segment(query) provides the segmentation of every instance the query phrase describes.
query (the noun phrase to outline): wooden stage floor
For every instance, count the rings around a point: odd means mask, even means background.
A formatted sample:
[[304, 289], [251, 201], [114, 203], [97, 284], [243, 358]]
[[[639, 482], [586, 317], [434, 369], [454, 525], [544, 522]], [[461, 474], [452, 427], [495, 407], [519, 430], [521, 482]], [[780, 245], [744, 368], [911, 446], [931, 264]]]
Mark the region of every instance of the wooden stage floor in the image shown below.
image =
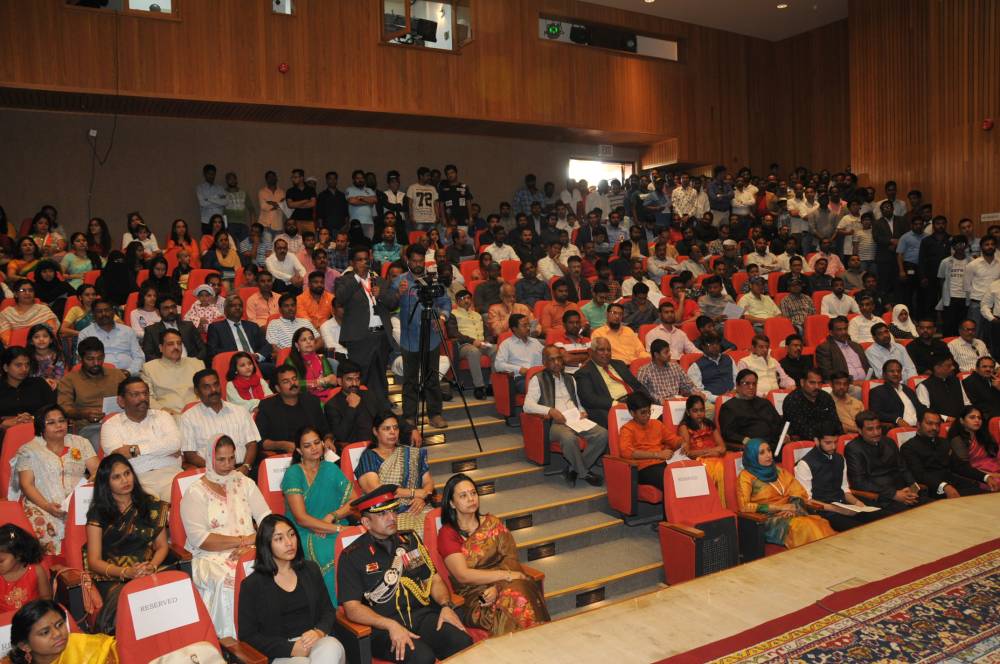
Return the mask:
[[448, 660], [452, 663], [524, 663], [609, 664], [648, 663], [722, 639], [802, 608], [834, 592], [877, 581], [987, 541], [1000, 537], [1000, 493], [941, 501], [855, 529], [821, 541], [718, 573], [560, 620], [517, 634], [487, 640]]

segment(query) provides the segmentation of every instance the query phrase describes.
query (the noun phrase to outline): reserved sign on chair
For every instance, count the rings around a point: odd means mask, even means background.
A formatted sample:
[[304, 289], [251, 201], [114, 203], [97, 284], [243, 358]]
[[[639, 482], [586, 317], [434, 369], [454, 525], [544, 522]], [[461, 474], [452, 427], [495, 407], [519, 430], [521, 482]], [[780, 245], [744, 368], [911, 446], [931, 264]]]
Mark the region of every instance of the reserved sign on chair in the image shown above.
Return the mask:
[[135, 638], [139, 640], [184, 626], [198, 621], [198, 613], [195, 601], [193, 584], [189, 578], [134, 593], [128, 596], [130, 610], [134, 626]]

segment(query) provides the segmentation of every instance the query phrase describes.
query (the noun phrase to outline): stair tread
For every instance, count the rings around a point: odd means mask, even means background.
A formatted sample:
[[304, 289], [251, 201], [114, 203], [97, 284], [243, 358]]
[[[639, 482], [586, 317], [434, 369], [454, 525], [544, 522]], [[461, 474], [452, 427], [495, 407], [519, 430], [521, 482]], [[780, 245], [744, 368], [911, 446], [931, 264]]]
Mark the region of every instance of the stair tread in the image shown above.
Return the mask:
[[538, 569], [546, 574], [544, 585], [546, 598], [572, 592], [580, 592], [595, 585], [602, 585], [616, 579], [645, 571], [663, 565], [658, 540], [655, 533], [643, 533], [628, 533], [614, 540], [581, 548], [530, 562], [529, 565]]
[[610, 605], [636, 599], [658, 591], [667, 587], [666, 583], [660, 582], [656, 584], [619, 595], [615, 595], [600, 602], [562, 612], [558, 614], [558, 618], [565, 618], [587, 612], [603, 608]]
[[566, 538], [579, 533], [614, 527], [624, 523], [621, 519], [598, 511], [594, 511], [583, 514], [536, 525], [531, 527], [512, 531], [512, 535], [517, 543], [518, 548], [533, 546], [543, 543]]
[[[463, 417], [450, 419], [445, 418], [449, 425], [449, 427], [442, 429], [433, 428], [427, 424], [427, 417], [425, 420], [424, 435], [430, 434], [445, 433], [458, 430], [470, 430], [470, 425], [468, 419], [464, 417], [464, 412]], [[493, 416], [473, 416], [473, 422], [477, 428], [494, 425], [504, 425], [503, 420]]]
[[[500, 477], [524, 474], [537, 473], [540, 477], [543, 470], [542, 467], [523, 461], [516, 461], [511, 463], [494, 465], [465, 472], [476, 483], [490, 480]], [[435, 487], [444, 487], [452, 473], [435, 478]]]
[[455, 440], [448, 440], [444, 444], [428, 445], [428, 462], [431, 464], [476, 458], [493, 454], [497, 454], [515, 451], [523, 449], [523, 442], [520, 436], [515, 434], [504, 434], [481, 437], [483, 452], [480, 451], [474, 438]]
[[480, 497], [480, 512], [493, 514], [502, 519], [508, 517], [551, 508], [556, 506], [595, 499], [606, 495], [606, 490], [602, 487], [578, 486], [572, 489], [561, 482], [546, 482], [504, 491], [500, 494], [496, 494]]

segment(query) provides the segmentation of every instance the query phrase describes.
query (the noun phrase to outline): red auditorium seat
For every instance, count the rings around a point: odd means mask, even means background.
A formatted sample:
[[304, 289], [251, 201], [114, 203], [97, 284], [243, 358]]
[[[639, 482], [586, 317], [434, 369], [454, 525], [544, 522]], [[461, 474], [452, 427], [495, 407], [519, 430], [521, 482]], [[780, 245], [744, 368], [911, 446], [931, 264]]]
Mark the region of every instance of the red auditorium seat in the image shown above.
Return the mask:
[[814, 314], [807, 317], [804, 326], [804, 340], [806, 345], [814, 347], [819, 345], [825, 341], [828, 335], [829, 329], [829, 317], [822, 314]]
[[750, 350], [752, 339], [755, 334], [753, 326], [748, 320], [742, 319], [731, 319], [725, 321], [723, 331], [724, 338], [734, 344], [737, 350]]
[[12, 475], [12, 461], [21, 447], [35, 437], [34, 422], [26, 422], [9, 428], [3, 436], [3, 444], [0, 448], [0, 499], [6, 500]]
[[822, 310], [821, 306], [822, 300], [825, 296], [832, 293], [832, 291], [824, 290], [812, 292], [812, 298], [814, 303], [815, 311], [819, 314]]
[[886, 435], [896, 443], [897, 447], [902, 447], [907, 441], [918, 433], [917, 428], [903, 427], [891, 428]]
[[869, 401], [871, 389], [884, 383], [884, 381], [880, 379], [870, 379], [862, 382], [862, 402], [865, 409], [869, 409]]
[[234, 587], [234, 624], [238, 634], [239, 616], [239, 604], [241, 587], [243, 580], [253, 572], [256, 554], [256, 546], [250, 548], [242, 554], [237, 562]]
[[[708, 477], [704, 466], [696, 461], [680, 461], [669, 465], [664, 469], [664, 505], [665, 521], [659, 523], [658, 531], [665, 576], [668, 584], [672, 585], [734, 566], [738, 561], [738, 534], [736, 513], [721, 506], [715, 485]], [[706, 493], [696, 496], [678, 497], [673, 475], [682, 469], [686, 472], [695, 472], [704, 477]]]
[[[271, 511], [277, 514], [286, 514], [283, 494], [281, 490], [279, 476], [283, 477], [284, 473], [291, 461], [292, 453], [286, 453], [271, 456], [261, 461], [258, 473], [257, 484]], [[273, 474], [275, 482], [271, 482]]]
[[357, 468], [362, 454], [368, 446], [368, 442], [356, 442], [345, 445], [340, 453], [340, 463], [343, 474], [353, 483], [356, 492], [360, 495], [364, 493], [361, 489], [355, 474], [356, 467]]
[[781, 466], [788, 472], [794, 475], [794, 468], [796, 463], [816, 445], [814, 441], [804, 440], [806, 441], [797, 441], [787, 442], [782, 446], [781, 453]]
[[789, 318], [782, 316], [770, 318], [765, 321], [763, 329], [765, 334], [771, 340], [772, 348], [778, 347], [790, 335], [798, 333]]
[[737, 514], [738, 524], [740, 555], [742, 562], [748, 562], [765, 556], [785, 551], [785, 547], [771, 544], [765, 542], [761, 524], [766, 518], [763, 514], [739, 512], [738, 489], [738, 477], [743, 468], [741, 452], [728, 452], [724, 458], [724, 466], [725, 490], [727, 505], [732, 507]]
[[500, 261], [501, 273], [502, 279], [508, 283], [513, 284], [515, 283], [520, 273], [520, 268], [521, 264], [520, 260], [512, 259]]

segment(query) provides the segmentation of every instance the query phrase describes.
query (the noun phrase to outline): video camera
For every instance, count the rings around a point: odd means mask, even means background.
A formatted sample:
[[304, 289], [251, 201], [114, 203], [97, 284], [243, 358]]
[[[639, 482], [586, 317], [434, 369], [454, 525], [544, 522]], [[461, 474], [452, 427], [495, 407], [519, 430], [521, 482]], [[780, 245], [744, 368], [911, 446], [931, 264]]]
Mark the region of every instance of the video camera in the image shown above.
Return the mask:
[[433, 307], [436, 299], [440, 298], [446, 294], [445, 286], [437, 280], [435, 273], [425, 272], [419, 280], [412, 286], [416, 288], [416, 295], [420, 304], [425, 308], [429, 309]]

